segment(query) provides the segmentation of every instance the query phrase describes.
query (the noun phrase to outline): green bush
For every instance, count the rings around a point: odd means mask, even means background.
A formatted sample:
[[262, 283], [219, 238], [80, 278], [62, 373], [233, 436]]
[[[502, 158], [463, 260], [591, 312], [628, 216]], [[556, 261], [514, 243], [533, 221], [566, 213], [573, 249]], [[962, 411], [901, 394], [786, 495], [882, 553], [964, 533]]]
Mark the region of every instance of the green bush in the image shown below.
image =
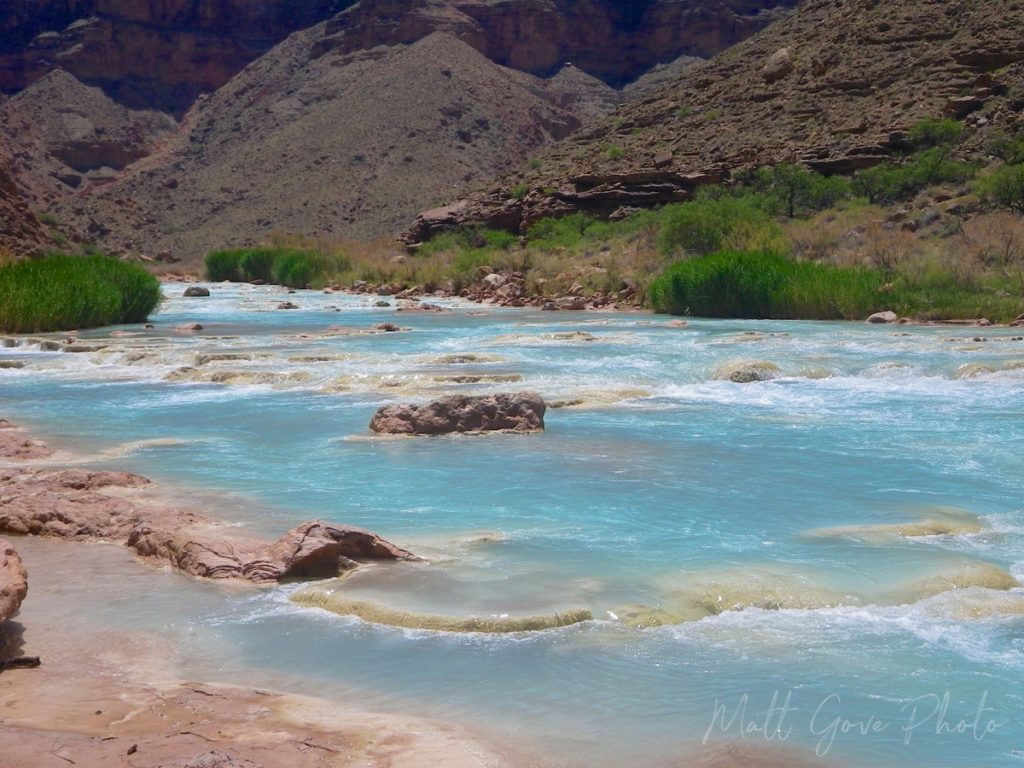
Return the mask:
[[140, 267], [104, 256], [72, 256], [57, 254], [40, 259], [18, 262], [0, 268], [0, 331], [26, 333], [80, 329], [115, 324], [144, 322], [160, 301], [160, 288], [157, 279]]
[[959, 183], [971, 178], [976, 170], [973, 165], [956, 161], [950, 158], [947, 150], [941, 146], [916, 152], [902, 165], [887, 163], [859, 172], [855, 177], [853, 183], [854, 190], [874, 204], [886, 204], [908, 199], [921, 190], [940, 183]]
[[958, 121], [946, 118], [947, 119], [925, 119], [911, 127], [909, 131], [909, 137], [912, 145], [916, 148], [922, 149], [945, 146], [955, 143], [960, 137], [964, 126]]
[[741, 180], [742, 185], [777, 199], [779, 209], [792, 219], [799, 213], [823, 210], [852, 195], [852, 186], [849, 180], [841, 176], [826, 176], [815, 172], [796, 164], [781, 164], [770, 168], [760, 168], [745, 179]]
[[1004, 134], [994, 138], [991, 143], [990, 148], [993, 153], [1009, 165], [1021, 164], [1024, 163], [1024, 135], [1008, 136]]
[[661, 213], [661, 228], [659, 236], [659, 245], [662, 252], [669, 255], [683, 251], [699, 254], [707, 254], [722, 248], [727, 238], [741, 227], [752, 229], [775, 227], [770, 212], [774, 202], [760, 195], [748, 194], [737, 196], [722, 194], [716, 190], [708, 190], [705, 194], [692, 201], [668, 206]]
[[999, 206], [1024, 214], [1024, 165], [1011, 165], [1000, 169], [978, 180], [974, 186], [980, 197]]
[[798, 262], [778, 254], [735, 251], [724, 251], [674, 263], [651, 286], [651, 302], [657, 311], [707, 317], [801, 319], [846, 319], [861, 318], [878, 309], [883, 276], [877, 270], [862, 268], [840, 268], [806, 262]]

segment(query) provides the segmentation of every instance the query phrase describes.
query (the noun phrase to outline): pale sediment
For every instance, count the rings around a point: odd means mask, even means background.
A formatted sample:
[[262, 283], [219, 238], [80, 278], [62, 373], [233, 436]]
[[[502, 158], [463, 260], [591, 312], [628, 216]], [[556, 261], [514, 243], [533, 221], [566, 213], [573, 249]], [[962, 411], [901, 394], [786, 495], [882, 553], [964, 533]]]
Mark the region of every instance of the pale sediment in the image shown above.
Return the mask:
[[938, 509], [931, 512], [929, 517], [920, 520], [889, 524], [875, 524], [840, 526], [812, 529], [807, 535], [814, 538], [848, 538], [870, 542], [898, 538], [917, 538], [931, 536], [947, 536], [979, 533], [982, 529], [981, 523], [977, 517], [961, 510], [949, 509]]
[[315, 586], [302, 589], [290, 598], [299, 605], [321, 608], [340, 615], [353, 616], [367, 622], [401, 628], [463, 633], [508, 633], [544, 630], [568, 626], [593, 619], [590, 610], [574, 609], [546, 614], [526, 616], [454, 616], [419, 613], [392, 608], [373, 601], [352, 599], [340, 592]]

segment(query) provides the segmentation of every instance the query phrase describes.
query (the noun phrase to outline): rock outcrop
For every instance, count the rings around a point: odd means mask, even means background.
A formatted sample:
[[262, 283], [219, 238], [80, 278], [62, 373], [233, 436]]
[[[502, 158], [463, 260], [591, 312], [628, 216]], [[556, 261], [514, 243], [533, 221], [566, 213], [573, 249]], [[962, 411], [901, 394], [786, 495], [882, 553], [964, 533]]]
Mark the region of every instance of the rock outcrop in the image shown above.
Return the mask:
[[479, 223], [521, 231], [540, 218], [582, 211], [599, 216], [689, 199], [697, 188], [764, 165], [795, 161], [822, 173], [849, 173], [878, 164], [908, 147], [908, 129], [922, 119], [952, 115], [966, 120], [966, 137], [984, 158], [986, 136], [1024, 130], [1024, 98], [1019, 84], [1024, 76], [1024, 17], [1010, 0], [955, 4], [925, 0], [902, 2], [896, 15], [890, 4], [861, 0], [806, 0], [772, 26], [709, 61], [687, 68], [681, 75], [538, 154], [530, 166], [458, 203], [419, 219], [408, 234], [408, 242], [418, 242], [443, 227]]
[[67, 469], [60, 470], [19, 468], [0, 471], [0, 488], [5, 502], [0, 507], [0, 533], [47, 536], [75, 540], [99, 540], [120, 543], [145, 558], [175, 567], [194, 576], [217, 579], [232, 578], [258, 582], [335, 576], [364, 560], [404, 560], [415, 556], [363, 529], [315, 521], [304, 523], [274, 542], [269, 542], [227, 535], [219, 524], [195, 512], [160, 506], [150, 502], [140, 493], [150, 482], [141, 476], [120, 472]]
[[23, 430], [6, 419], [0, 419], [0, 459], [7, 460], [28, 460], [46, 458], [53, 455], [53, 450], [42, 441], [32, 438]]
[[707, 57], [764, 27], [796, 0], [557, 0], [541, 3], [518, 0], [361, 0], [233, 0], [199, 3], [181, 0], [13, 0], [0, 16], [0, 91], [18, 91], [59, 66], [87, 83], [99, 85], [124, 104], [183, 112], [200, 93], [215, 91], [248, 64], [293, 32], [329, 19], [314, 54], [332, 51], [351, 56], [374, 57], [384, 47], [410, 44], [438, 30], [457, 36], [497, 63], [547, 77], [569, 62], [609, 83], [621, 84], [683, 54]]
[[578, 69], [618, 87], [643, 75], [651, 69], [684, 55], [707, 58], [763, 28], [795, 4], [795, 0], [597, 0], [556, 0], [542, 3], [508, 0], [364, 0], [327, 22], [323, 37], [316, 43], [315, 56], [331, 51], [347, 55], [360, 55], [382, 45], [409, 44], [437, 30], [456, 36], [496, 63], [539, 76], [549, 76], [571, 62]]
[[544, 430], [545, 401], [538, 395], [530, 392], [479, 396], [458, 395], [446, 397], [421, 405], [398, 404], [381, 407], [370, 421], [370, 429], [377, 433], [397, 435], [436, 435], [456, 433], [476, 433], [490, 431], [535, 432]]
[[48, 242], [48, 239], [39, 220], [24, 200], [10, 172], [2, 155], [0, 155], [0, 252], [5, 251], [18, 255], [41, 251]]
[[4, 539], [0, 539], [0, 625], [16, 614], [21, 604], [27, 595], [28, 586], [27, 581], [27, 574], [20, 558], [12, 545]]
[[344, 0], [231, 0], [199, 3], [187, 0], [13, 0], [0, 16], [0, 90], [11, 92], [25, 87], [55, 68], [61, 68], [90, 84], [99, 85], [124, 104], [183, 112], [201, 92], [213, 92], [254, 59], [293, 32], [317, 23], [351, 3]]

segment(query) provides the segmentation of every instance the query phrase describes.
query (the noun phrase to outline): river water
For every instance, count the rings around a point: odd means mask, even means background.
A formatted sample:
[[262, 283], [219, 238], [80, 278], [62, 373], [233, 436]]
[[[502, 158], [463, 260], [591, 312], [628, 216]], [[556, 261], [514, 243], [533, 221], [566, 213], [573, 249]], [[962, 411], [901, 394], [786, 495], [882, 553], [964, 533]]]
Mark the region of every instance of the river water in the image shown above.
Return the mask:
[[[251, 593], [172, 576], [134, 587], [118, 576], [124, 592], [90, 607], [88, 621], [159, 632], [177, 640], [187, 674], [353, 699], [375, 707], [465, 722], [547, 755], [552, 765], [662, 765], [723, 740], [808, 749], [842, 765], [1013, 766], [1024, 760], [1024, 589], [1007, 587], [1024, 576], [1024, 344], [1012, 329], [700, 320], [676, 328], [666, 316], [503, 310], [444, 301], [446, 312], [399, 312], [371, 297], [213, 284], [211, 298], [181, 299], [183, 286], [170, 283], [152, 329], [106, 329], [78, 334], [95, 352], [55, 352], [28, 345], [0, 349], [0, 359], [25, 362], [23, 369], [0, 368], [0, 413], [54, 443], [91, 456], [91, 465], [141, 472], [240, 528], [272, 538], [301, 521], [319, 517], [366, 527], [428, 558], [427, 565], [370, 568], [329, 588], [401, 610], [450, 615], [520, 615], [588, 608], [595, 620], [544, 632], [490, 635], [395, 628], [294, 604], [295, 584]], [[378, 405], [457, 392], [495, 392], [537, 390], [551, 403], [544, 434], [395, 440], [371, 438], [366, 425]], [[736, 361], [767, 361], [778, 367], [773, 380], [742, 384], [715, 377]], [[411, 329], [398, 333], [363, 333], [380, 321]], [[186, 321], [204, 325], [200, 334], [173, 330]], [[285, 299], [300, 309], [275, 309]]]

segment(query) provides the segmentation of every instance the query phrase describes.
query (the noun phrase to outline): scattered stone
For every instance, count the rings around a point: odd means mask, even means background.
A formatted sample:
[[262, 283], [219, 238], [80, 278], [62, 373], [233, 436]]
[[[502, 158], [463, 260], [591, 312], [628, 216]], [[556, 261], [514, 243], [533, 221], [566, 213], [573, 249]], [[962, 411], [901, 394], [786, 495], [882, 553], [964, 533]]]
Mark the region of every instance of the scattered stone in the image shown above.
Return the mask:
[[398, 332], [402, 329], [398, 325], [389, 322], [385, 322], [372, 326], [374, 330], [390, 333], [394, 332]]
[[384, 300], [380, 300], [375, 302], [374, 306], [381, 308], [388, 308], [392, 306], [388, 301]]
[[208, 288], [201, 286], [190, 286], [183, 292], [183, 297], [189, 298], [202, 297], [210, 297], [210, 292]]
[[384, 406], [377, 411], [370, 423], [370, 429], [377, 433], [403, 435], [435, 435], [455, 433], [475, 433], [488, 431], [535, 432], [544, 430], [545, 402], [539, 395], [531, 392], [478, 396], [449, 396], [421, 405], [400, 404]]
[[194, 323], [190, 324], [183, 324], [175, 327], [175, 330], [180, 331], [191, 332], [195, 332], [204, 330], [204, 326], [199, 323]]
[[748, 383], [761, 382], [779, 378], [782, 374], [781, 369], [773, 363], [765, 361], [747, 361], [741, 360], [724, 363], [715, 370], [714, 379], [725, 380], [737, 383]]
[[788, 48], [782, 48], [770, 56], [762, 69], [762, 73], [766, 83], [772, 84], [783, 79], [794, 71], [795, 67], [790, 52]]
[[898, 315], [892, 311], [883, 311], [872, 314], [867, 318], [866, 322], [873, 324], [888, 324], [897, 322], [899, 319]]
[[295, 304], [289, 301], [278, 303], [277, 308], [279, 310], [288, 310], [299, 309], [298, 305]]

